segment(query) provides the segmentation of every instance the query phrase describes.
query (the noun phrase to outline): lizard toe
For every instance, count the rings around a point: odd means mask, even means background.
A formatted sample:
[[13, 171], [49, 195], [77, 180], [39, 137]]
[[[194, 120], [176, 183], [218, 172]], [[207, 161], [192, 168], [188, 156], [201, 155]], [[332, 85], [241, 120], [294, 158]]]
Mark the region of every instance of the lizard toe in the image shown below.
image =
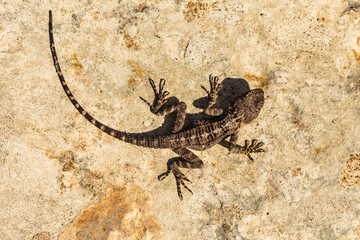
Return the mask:
[[161, 174], [158, 176], [158, 180], [161, 181], [165, 179], [169, 174], [168, 170], [167, 172], [165, 172]]

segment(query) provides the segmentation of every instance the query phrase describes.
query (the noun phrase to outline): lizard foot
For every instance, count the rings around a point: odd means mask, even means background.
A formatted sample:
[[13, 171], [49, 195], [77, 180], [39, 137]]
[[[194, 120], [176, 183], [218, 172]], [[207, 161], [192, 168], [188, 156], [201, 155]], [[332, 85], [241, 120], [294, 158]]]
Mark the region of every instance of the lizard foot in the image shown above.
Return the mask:
[[245, 140], [245, 145], [243, 146], [234, 145], [229, 148], [230, 152], [237, 153], [239, 153], [247, 155], [250, 161], [252, 162], [255, 160], [251, 157], [250, 153], [255, 153], [264, 152], [266, 151], [262, 148], [261, 147], [265, 144], [255, 139], [252, 139], [250, 144], [249, 145], [249, 140]]
[[243, 147], [245, 152], [243, 153], [247, 155], [251, 162], [255, 161], [254, 160], [251, 156], [250, 153], [266, 152], [265, 151], [265, 150], [261, 148], [264, 144], [263, 142], [259, 142], [258, 140], [252, 138], [250, 146], [249, 144], [249, 140], [245, 140], [245, 146]]
[[149, 78], [149, 81], [152, 88], [154, 92], [155, 98], [153, 104], [150, 104], [148, 101], [141, 97], [139, 98], [142, 100], [150, 107], [150, 111], [154, 113], [156, 113], [161, 107], [164, 104], [169, 100], [166, 98], [169, 94], [169, 92], [167, 91], [163, 91], [165, 83], [165, 81], [164, 79], [160, 79], [159, 86], [159, 91], [157, 91], [157, 89], [153, 80]]
[[183, 197], [181, 189], [181, 185], [186, 189], [192, 194], [194, 194], [193, 193], [186, 185], [184, 181], [187, 181], [191, 183], [191, 182], [179, 169], [175, 169], [174, 167], [174, 169], [166, 171], [158, 176], [158, 180], [161, 181], [166, 178], [169, 174], [171, 172], [173, 173], [176, 181], [177, 190], [180, 200], [183, 200]]
[[210, 91], [208, 90], [203, 86], [200, 86], [204, 89], [208, 96], [208, 105], [205, 110], [204, 108], [204, 113], [207, 115], [214, 116], [218, 116], [222, 114], [223, 113], [223, 109], [216, 107], [215, 106], [215, 105], [218, 95], [219, 92], [222, 88], [223, 87], [221, 83], [218, 83], [219, 79], [218, 76], [213, 77], [211, 74], [209, 77], [210, 87]]
[[209, 91], [203, 86], [201, 86], [205, 91], [208, 95], [209, 101], [211, 102], [215, 102], [218, 95], [218, 93], [222, 88], [222, 84], [217, 82], [219, 81], [219, 80], [218, 76], [213, 77], [211, 74], [209, 77], [210, 87], [210, 91]]

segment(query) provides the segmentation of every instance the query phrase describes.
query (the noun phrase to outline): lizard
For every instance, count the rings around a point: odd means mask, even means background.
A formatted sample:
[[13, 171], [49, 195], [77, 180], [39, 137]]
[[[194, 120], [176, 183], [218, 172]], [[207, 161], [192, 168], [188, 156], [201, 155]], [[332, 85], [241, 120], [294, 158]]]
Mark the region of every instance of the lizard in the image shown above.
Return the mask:
[[[178, 168], [201, 169], [204, 164], [202, 160], [190, 150], [205, 150], [217, 144], [231, 143], [228, 146], [230, 153], [245, 154], [252, 161], [251, 153], [255, 153], [264, 152], [263, 143], [254, 139], [250, 142], [249, 140], [245, 140], [245, 146], [237, 145], [238, 133], [240, 128], [254, 120], [259, 114], [264, 102], [264, 91], [259, 88], [250, 90], [238, 97], [225, 109], [215, 107], [218, 94], [222, 87], [218, 77], [209, 76], [210, 90], [208, 90], [203, 86], [201, 86], [207, 94], [207, 105], [203, 112], [213, 118], [209, 120], [199, 120], [190, 124], [188, 127], [184, 127], [186, 112], [186, 104], [182, 102], [167, 105], [169, 92], [164, 90], [165, 80], [160, 78], [158, 90], [153, 80], [148, 78], [155, 95], [153, 105], [141, 97], [139, 98], [148, 105], [152, 113], [159, 116], [164, 116], [173, 113], [175, 114], [175, 119], [170, 133], [166, 134], [150, 136], [139, 133], [130, 133], [114, 129], [102, 123], [91, 116], [78, 102], [70, 90], [62, 73], [56, 51], [53, 34], [52, 19], [52, 11], [49, 9], [49, 28], [50, 48], [54, 65], [56, 71], [63, 89], [70, 101], [83, 117], [96, 127], [107, 134], [124, 142], [143, 147], [159, 149], [170, 149], [180, 156], [169, 159], [167, 163], [167, 170], [158, 176], [158, 180], [162, 181], [171, 173], [175, 176], [178, 197], [182, 200], [183, 198], [181, 186], [193, 194], [192, 190], [188, 188], [184, 181], [192, 183]], [[230, 143], [224, 140], [230, 136]]]

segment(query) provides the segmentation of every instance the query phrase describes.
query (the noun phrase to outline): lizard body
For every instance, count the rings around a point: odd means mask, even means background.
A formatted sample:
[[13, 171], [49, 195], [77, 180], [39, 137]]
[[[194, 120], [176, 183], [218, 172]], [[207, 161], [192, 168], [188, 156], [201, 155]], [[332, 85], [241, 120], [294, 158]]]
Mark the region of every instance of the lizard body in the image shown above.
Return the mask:
[[165, 106], [169, 92], [163, 90], [165, 84], [165, 80], [161, 78], [158, 91], [153, 80], [149, 79], [151, 85], [155, 95], [155, 101], [151, 104], [140, 97], [149, 106], [152, 113], [162, 116], [175, 112], [176, 116], [171, 133], [165, 135], [149, 136], [139, 133], [129, 133], [114, 129], [100, 122], [91, 116], [79, 103], [75, 98], [67, 85], [62, 73], [55, 48], [52, 25], [52, 12], [49, 10], [49, 29], [50, 47], [55, 68], [63, 88], [70, 101], [85, 119], [98, 128], [109, 135], [125, 142], [139, 146], [151, 148], [170, 149], [177, 153], [180, 157], [171, 158], [167, 163], [168, 169], [157, 178], [162, 181], [169, 173], [173, 173], [176, 180], [178, 195], [182, 199], [181, 185], [192, 193], [192, 191], [185, 185], [184, 181], [189, 181], [179, 168], [202, 168], [203, 164], [202, 160], [188, 149], [205, 150], [217, 144], [224, 142], [225, 138], [230, 137], [229, 151], [236, 153], [245, 154], [252, 160], [250, 153], [255, 153], [265, 151], [260, 147], [264, 144], [253, 139], [250, 145], [246, 139], [245, 146], [240, 146], [235, 143], [238, 137], [238, 129], [244, 125], [249, 123], [257, 117], [264, 103], [264, 92], [260, 89], [254, 89], [242, 95], [232, 102], [225, 111], [214, 106], [219, 92], [222, 87], [218, 82], [218, 77], [209, 76], [210, 86], [210, 91], [202, 86], [208, 95], [208, 104], [203, 113], [212, 116], [216, 116], [212, 120], [202, 122], [194, 123], [189, 127], [183, 128], [186, 112], [186, 104], [182, 102], [169, 106]]

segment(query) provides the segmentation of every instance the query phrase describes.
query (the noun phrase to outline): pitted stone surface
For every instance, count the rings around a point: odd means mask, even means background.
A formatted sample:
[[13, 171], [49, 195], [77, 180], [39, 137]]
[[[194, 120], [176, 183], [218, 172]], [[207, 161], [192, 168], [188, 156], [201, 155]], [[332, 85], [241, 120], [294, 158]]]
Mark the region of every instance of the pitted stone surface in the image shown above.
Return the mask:
[[[27, 1], [14, 0], [0, 2], [0, 130], [0, 240], [37, 239], [87, 239], [92, 234], [99, 239], [183, 239], [360, 239], [359, 137], [360, 133], [360, 6], [357, 2], [324, 0], [314, 1], [240, 1], [236, 0], [156, 1]], [[48, 9], [53, 11], [55, 41], [63, 73], [78, 101], [94, 116], [109, 126], [130, 132], [146, 132], [161, 126], [164, 120], [153, 115], [138, 97], [152, 98], [147, 79], [167, 79], [167, 91], [187, 104], [189, 113], [201, 112], [194, 101], [205, 96], [199, 85], [206, 85], [208, 74], [219, 75], [221, 80], [228, 77], [246, 79], [251, 88], [261, 87], [265, 92], [265, 104], [258, 118], [240, 131], [239, 145], [245, 140], [255, 138], [265, 143], [266, 152], [255, 157], [255, 163], [248, 163], [246, 157], [230, 153], [219, 145], [197, 154], [205, 163], [204, 169], [186, 172], [195, 195], [186, 194], [180, 203], [175, 190], [173, 177], [159, 183], [156, 176], [166, 169], [166, 161], [176, 155], [171, 151], [140, 148], [113, 139], [87, 123], [69, 102], [58, 81], [51, 57], [48, 34]], [[228, 88], [234, 95], [238, 89]]]

